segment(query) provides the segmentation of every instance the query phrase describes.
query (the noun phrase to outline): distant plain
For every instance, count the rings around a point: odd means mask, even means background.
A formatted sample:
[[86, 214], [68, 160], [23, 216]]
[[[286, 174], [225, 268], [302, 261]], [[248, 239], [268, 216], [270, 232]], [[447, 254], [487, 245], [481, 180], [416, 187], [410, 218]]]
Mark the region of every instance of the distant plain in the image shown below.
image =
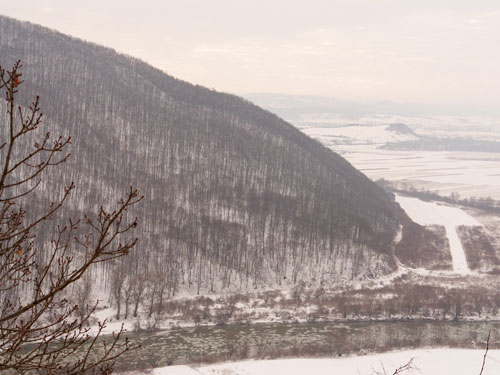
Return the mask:
[[500, 132], [494, 119], [439, 117], [415, 117], [368, 115], [354, 120], [348, 117], [320, 115], [304, 115], [300, 120], [293, 120], [294, 124], [304, 132], [340, 154], [374, 181], [381, 178], [397, 183], [403, 189], [410, 187], [429, 190], [447, 196], [454, 192], [465, 198], [471, 197], [500, 199], [500, 153], [492, 152], [449, 150], [444, 151], [388, 149], [386, 145], [394, 145], [409, 139], [408, 134], [397, 134], [385, 129], [392, 123], [402, 123], [406, 125], [418, 135], [433, 137], [444, 140], [457, 138], [480, 142], [486, 140], [500, 144]]

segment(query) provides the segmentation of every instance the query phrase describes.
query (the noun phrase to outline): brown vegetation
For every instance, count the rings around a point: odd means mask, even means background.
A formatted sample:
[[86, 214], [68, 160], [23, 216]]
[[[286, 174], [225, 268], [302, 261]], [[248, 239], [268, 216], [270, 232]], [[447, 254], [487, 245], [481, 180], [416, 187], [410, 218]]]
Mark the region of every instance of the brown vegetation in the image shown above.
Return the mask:
[[402, 210], [399, 215], [399, 220], [402, 226], [402, 239], [396, 246], [396, 255], [401, 262], [406, 265], [415, 268], [423, 268], [435, 270], [447, 270], [451, 269], [451, 256], [448, 242], [444, 228], [440, 226], [424, 227], [414, 223]]
[[480, 227], [470, 227], [462, 226], [456, 229], [462, 243], [468, 264], [471, 270], [494, 274], [500, 274], [500, 261], [496, 253], [496, 250], [492, 244], [493, 240], [488, 235], [484, 228]]

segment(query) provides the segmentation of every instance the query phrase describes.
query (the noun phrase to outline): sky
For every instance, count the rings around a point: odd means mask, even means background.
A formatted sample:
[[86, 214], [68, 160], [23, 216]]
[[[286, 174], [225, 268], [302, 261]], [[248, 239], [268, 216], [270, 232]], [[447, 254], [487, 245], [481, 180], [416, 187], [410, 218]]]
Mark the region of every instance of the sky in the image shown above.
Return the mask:
[[231, 0], [89, 0], [76, 2], [65, 0], [0, 0], [0, 14], [43, 25], [67, 34], [104, 45], [139, 58], [179, 78], [222, 91], [240, 94], [251, 93], [276, 93], [323, 96], [362, 102], [392, 101], [402, 103], [418, 103], [449, 108], [468, 108], [477, 112], [499, 109], [500, 87], [500, 0], [490, 0]]

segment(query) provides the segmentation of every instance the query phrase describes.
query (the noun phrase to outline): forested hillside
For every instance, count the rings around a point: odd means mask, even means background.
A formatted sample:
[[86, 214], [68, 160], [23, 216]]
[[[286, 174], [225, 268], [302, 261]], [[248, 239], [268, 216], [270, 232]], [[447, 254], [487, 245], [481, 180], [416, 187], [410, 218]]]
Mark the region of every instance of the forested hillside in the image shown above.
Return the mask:
[[[103, 272], [109, 286], [115, 287], [117, 299], [122, 295], [139, 300], [147, 293], [152, 303], [167, 298], [181, 290], [193, 293], [252, 289], [256, 287], [297, 283], [302, 280], [328, 283], [334, 280], [372, 277], [395, 270], [394, 240], [398, 226], [395, 205], [383, 190], [369, 180], [341, 157], [322, 146], [276, 116], [239, 97], [217, 92], [176, 79], [137, 59], [119, 54], [113, 50], [66, 36], [48, 29], [0, 16], [0, 64], [7, 69], [18, 59], [22, 59], [24, 84], [20, 93], [20, 104], [27, 107], [36, 95], [40, 95], [45, 127], [53, 133], [72, 136], [71, 159], [42, 183], [49, 197], [54, 186], [76, 181], [77, 188], [70, 201], [71, 214], [97, 209], [97, 202], [112, 202], [132, 185], [140, 189], [145, 198], [135, 213], [139, 218], [140, 241], [134, 252]], [[47, 240], [40, 233], [38, 243]]]

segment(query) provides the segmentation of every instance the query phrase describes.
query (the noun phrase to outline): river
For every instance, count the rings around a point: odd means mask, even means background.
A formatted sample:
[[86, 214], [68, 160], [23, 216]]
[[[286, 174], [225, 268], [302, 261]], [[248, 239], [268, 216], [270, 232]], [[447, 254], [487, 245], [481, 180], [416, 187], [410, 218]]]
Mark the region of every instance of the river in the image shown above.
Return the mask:
[[143, 346], [122, 356], [117, 363], [117, 371], [159, 367], [176, 364], [211, 363], [215, 362], [251, 358], [305, 357], [327, 357], [364, 354], [364, 353], [424, 347], [447, 347], [482, 348], [490, 330], [492, 335], [490, 347], [497, 347], [500, 337], [500, 322], [393, 321], [343, 322], [288, 324], [260, 324], [222, 327], [212, 326], [150, 332], [132, 332], [127, 335], [134, 344]]

